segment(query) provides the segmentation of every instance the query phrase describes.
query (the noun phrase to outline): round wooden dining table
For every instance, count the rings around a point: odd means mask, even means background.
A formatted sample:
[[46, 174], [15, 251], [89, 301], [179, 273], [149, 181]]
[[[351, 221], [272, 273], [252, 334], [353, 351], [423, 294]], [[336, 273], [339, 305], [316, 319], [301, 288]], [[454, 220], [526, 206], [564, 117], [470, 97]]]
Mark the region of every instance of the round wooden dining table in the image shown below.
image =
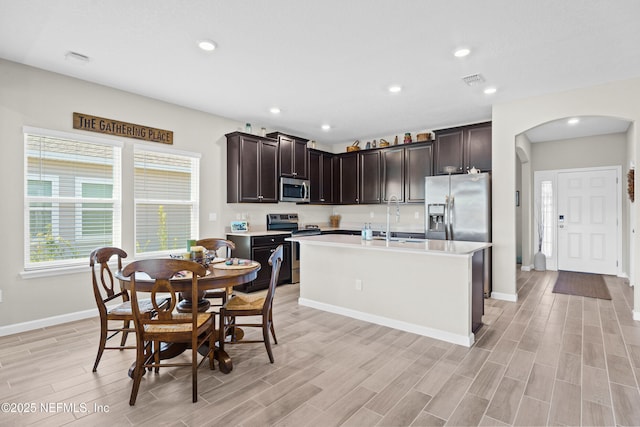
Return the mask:
[[[209, 301], [204, 298], [205, 291], [213, 289], [219, 289], [223, 288], [230, 289], [234, 286], [244, 284], [256, 279], [261, 266], [256, 260], [241, 266], [227, 266], [223, 263], [213, 263], [208, 266], [206, 275], [198, 279], [198, 291], [199, 299], [196, 304], [199, 311], [204, 312], [210, 307]], [[192, 282], [190, 275], [174, 276], [171, 280], [171, 286], [182, 295], [182, 299], [176, 309], [181, 312], [190, 312], [193, 306], [191, 299], [191, 290]], [[186, 350], [189, 346], [175, 343], [161, 347], [160, 358], [165, 359], [173, 358]], [[154, 282], [145, 273], [136, 273], [136, 287], [138, 292], [151, 292]], [[216, 349], [215, 356], [218, 361], [221, 372], [228, 373], [233, 369], [232, 361], [226, 352]], [[117, 271], [114, 276], [122, 281], [125, 289], [130, 290], [130, 278], [122, 275], [121, 271]], [[208, 348], [200, 348], [199, 353], [208, 354]], [[129, 371], [129, 377], [133, 374], [135, 363]]]

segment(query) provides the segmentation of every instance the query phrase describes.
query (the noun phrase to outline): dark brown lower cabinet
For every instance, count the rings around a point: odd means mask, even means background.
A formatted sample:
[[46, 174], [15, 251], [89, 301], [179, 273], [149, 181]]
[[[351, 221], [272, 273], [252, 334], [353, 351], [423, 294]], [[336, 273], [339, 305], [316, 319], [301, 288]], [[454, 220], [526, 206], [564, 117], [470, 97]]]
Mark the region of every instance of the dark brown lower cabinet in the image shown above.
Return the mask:
[[241, 292], [251, 292], [268, 288], [271, 272], [271, 268], [268, 263], [269, 258], [278, 245], [282, 244], [284, 257], [279, 276], [278, 284], [291, 283], [291, 242], [285, 241], [285, 238], [290, 237], [290, 233], [285, 234], [249, 236], [227, 235], [227, 239], [233, 241], [237, 247], [232, 254], [235, 258], [250, 259], [255, 260], [261, 264], [261, 268], [256, 279], [252, 282], [234, 287]]

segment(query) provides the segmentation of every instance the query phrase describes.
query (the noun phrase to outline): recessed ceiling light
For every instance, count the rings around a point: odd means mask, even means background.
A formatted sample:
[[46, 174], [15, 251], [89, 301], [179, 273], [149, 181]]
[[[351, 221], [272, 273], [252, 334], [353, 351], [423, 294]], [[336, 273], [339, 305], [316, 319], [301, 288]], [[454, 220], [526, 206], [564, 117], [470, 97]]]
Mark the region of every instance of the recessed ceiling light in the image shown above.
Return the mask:
[[461, 58], [466, 56], [470, 54], [470, 49], [466, 48], [460, 48], [454, 52], [454, 56]]
[[328, 124], [323, 124], [321, 127], [322, 130], [325, 131], [329, 131], [331, 128], [332, 127]]
[[487, 95], [496, 93], [497, 89], [494, 87], [488, 87], [484, 89], [484, 93], [487, 94]]
[[214, 42], [209, 40], [200, 40], [198, 43], [198, 47], [203, 50], [209, 52], [215, 50], [216, 46]]
[[398, 93], [402, 91], [402, 87], [399, 85], [392, 85], [387, 89], [392, 93]]
[[276, 107], [271, 107], [269, 111], [273, 114], [279, 114], [281, 112], [280, 108]]
[[578, 118], [572, 118], [567, 121], [567, 123], [570, 125], [574, 125], [578, 123], [579, 123], [580, 119]]

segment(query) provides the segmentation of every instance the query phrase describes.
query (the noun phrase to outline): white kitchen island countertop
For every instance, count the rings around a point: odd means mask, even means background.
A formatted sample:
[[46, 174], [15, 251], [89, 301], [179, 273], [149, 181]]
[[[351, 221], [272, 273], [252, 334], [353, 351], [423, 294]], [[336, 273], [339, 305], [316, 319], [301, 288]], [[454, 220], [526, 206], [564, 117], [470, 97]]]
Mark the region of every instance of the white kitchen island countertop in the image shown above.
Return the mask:
[[325, 235], [305, 236], [292, 237], [285, 239], [309, 245], [359, 248], [366, 250], [373, 250], [386, 251], [400, 253], [404, 252], [411, 253], [421, 253], [433, 255], [468, 255], [480, 250], [491, 247], [492, 243], [458, 241], [406, 239], [393, 238], [387, 243], [385, 239], [362, 240], [360, 236], [330, 234]]
[[300, 292], [298, 304], [470, 347], [475, 341], [474, 332], [482, 326], [484, 257], [491, 243], [431, 240], [374, 240], [362, 241], [360, 236], [328, 234], [311, 236], [296, 236], [285, 239], [300, 244]]

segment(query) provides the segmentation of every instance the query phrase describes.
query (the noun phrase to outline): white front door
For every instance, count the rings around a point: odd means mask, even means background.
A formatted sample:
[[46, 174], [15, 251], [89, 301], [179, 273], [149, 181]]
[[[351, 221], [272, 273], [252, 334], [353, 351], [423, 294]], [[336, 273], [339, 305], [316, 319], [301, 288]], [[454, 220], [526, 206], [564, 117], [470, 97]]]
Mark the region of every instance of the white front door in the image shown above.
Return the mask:
[[562, 270], [615, 275], [617, 271], [618, 226], [617, 222], [618, 208], [617, 170], [611, 169], [568, 172], [558, 173], [557, 235], [558, 241], [558, 269]]

